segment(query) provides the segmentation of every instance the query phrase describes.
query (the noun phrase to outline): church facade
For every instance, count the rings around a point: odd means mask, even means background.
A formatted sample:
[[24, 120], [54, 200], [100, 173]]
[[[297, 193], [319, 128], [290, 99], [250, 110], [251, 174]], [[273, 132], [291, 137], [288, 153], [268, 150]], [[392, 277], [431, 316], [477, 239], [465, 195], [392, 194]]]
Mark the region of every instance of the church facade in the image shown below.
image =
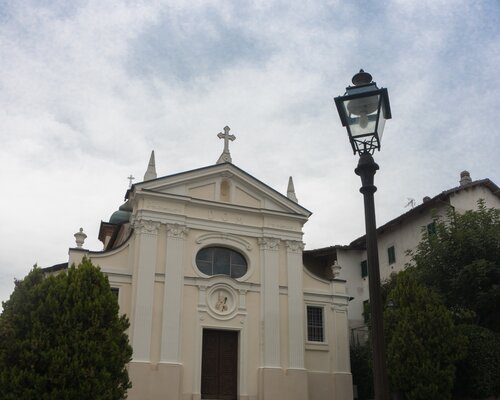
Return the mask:
[[99, 237], [105, 246], [101, 252], [84, 249], [81, 239], [69, 253], [69, 263], [78, 263], [85, 255], [102, 268], [117, 295], [120, 308], [130, 319], [129, 337], [134, 351], [129, 371], [133, 385], [128, 398], [133, 400], [164, 399], [246, 399], [349, 400], [353, 397], [349, 358], [349, 341], [346, 282], [337, 278], [335, 270], [309, 268], [303, 261], [303, 227], [311, 213], [297, 202], [291, 181], [288, 196], [279, 193], [233, 164], [228, 152], [229, 127], [218, 136], [225, 140], [224, 151], [215, 165], [163, 177], [156, 177], [153, 153], [144, 181], [131, 186], [126, 195], [126, 201], [108, 222], [102, 222]]

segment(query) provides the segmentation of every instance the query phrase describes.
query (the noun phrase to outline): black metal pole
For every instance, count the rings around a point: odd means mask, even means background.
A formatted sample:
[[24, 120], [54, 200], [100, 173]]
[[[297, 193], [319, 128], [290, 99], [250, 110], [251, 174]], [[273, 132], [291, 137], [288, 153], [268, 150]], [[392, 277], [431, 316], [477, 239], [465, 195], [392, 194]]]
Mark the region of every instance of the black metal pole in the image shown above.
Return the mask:
[[383, 312], [381, 296], [379, 263], [376, 230], [376, 223], [374, 201], [374, 193], [377, 189], [374, 183], [374, 176], [379, 167], [375, 162], [370, 153], [366, 152], [361, 154], [355, 173], [361, 177], [362, 185], [359, 191], [363, 194], [364, 200], [366, 235], [367, 261], [368, 267], [369, 289], [369, 296], [370, 302], [373, 357], [374, 391], [376, 400], [389, 400], [389, 391], [385, 359], [385, 348], [383, 332]]

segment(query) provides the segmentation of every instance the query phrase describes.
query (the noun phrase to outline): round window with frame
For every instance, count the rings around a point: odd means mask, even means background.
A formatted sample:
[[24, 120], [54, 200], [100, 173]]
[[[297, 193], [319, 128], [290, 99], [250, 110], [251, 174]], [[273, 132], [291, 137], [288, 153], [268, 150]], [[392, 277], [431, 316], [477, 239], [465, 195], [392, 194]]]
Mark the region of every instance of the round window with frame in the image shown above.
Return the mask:
[[229, 248], [213, 246], [211, 247], [206, 247], [198, 251], [196, 258], [196, 265], [199, 271], [204, 274], [209, 276], [220, 275], [226, 275], [235, 279], [240, 278], [246, 274], [248, 270], [248, 265], [244, 256], [239, 252]]

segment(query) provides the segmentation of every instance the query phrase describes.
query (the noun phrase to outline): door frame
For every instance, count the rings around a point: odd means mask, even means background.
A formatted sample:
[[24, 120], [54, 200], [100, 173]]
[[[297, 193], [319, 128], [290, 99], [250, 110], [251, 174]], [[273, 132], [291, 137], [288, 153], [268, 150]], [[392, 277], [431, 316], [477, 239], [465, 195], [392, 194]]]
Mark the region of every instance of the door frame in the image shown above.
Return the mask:
[[202, 363], [202, 356], [203, 330], [208, 329], [215, 330], [236, 331], [238, 335], [237, 363], [238, 367], [237, 376], [237, 399], [248, 395], [247, 390], [247, 370], [246, 353], [247, 335], [245, 323], [246, 322], [243, 318], [241, 321], [242, 327], [227, 326], [223, 326], [211, 324], [202, 324], [203, 320], [199, 323], [196, 335], [197, 335], [195, 357], [195, 362], [193, 386], [193, 399], [201, 399], [201, 385]]
[[[239, 332], [236, 330], [219, 329], [205, 328], [202, 332], [202, 350], [201, 348], [202, 356], [201, 375], [202, 389], [203, 387], [203, 358], [206, 352], [211, 346], [205, 348], [203, 345], [205, 338], [211, 336], [217, 339], [217, 351], [216, 353], [218, 362], [220, 362], [222, 357], [221, 348], [223, 338], [230, 338], [233, 344], [230, 348], [232, 354], [230, 359], [235, 368], [235, 369], [230, 372], [231, 379], [235, 379], [232, 395], [233, 394], [235, 400], [239, 398], [238, 393], [238, 383], [239, 375], [238, 371], [239, 361]], [[219, 386], [221, 382], [219, 376], [218, 386]]]

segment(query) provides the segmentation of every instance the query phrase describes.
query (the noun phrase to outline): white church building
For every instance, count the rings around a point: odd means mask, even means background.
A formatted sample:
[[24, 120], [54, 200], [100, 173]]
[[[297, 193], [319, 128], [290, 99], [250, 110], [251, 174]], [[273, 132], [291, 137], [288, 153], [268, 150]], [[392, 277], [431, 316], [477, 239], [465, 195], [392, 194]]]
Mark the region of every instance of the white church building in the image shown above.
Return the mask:
[[128, 398], [132, 400], [208, 399], [273, 400], [351, 400], [353, 396], [349, 357], [348, 295], [346, 284], [328, 264], [323, 267], [303, 264], [303, 227], [312, 213], [297, 203], [291, 178], [287, 195], [281, 194], [233, 164], [229, 153], [228, 140], [234, 140], [227, 127], [218, 136], [224, 140], [224, 151], [216, 164], [167, 176], [157, 177], [153, 153], [143, 182], [132, 185], [126, 194], [126, 201], [108, 222], [101, 222], [99, 238], [105, 245], [101, 251], [85, 250], [83, 231], [76, 234], [77, 246], [69, 250], [69, 264], [79, 262], [85, 255], [106, 274], [117, 295], [120, 308], [130, 319], [129, 337], [133, 348], [133, 358], [128, 368], [133, 385]]

